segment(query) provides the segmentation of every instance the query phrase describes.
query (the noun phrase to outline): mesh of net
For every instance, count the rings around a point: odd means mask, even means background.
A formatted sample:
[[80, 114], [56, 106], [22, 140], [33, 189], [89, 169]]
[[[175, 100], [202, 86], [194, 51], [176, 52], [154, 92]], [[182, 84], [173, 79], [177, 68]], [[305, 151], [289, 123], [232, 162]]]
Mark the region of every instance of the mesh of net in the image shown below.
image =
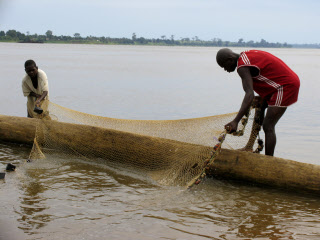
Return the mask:
[[[132, 120], [103, 117], [80, 112], [60, 106], [51, 102], [47, 101], [42, 104], [44, 111], [37, 127], [34, 144], [29, 159], [42, 159], [48, 156], [57, 154], [75, 156], [87, 159], [101, 159], [112, 167], [122, 166], [135, 169], [142, 173], [152, 177], [152, 179], [163, 185], [176, 185], [185, 186], [203, 171], [204, 164], [212, 155], [212, 147], [219, 142], [218, 137], [224, 129], [224, 125], [234, 119], [235, 113], [198, 118], [175, 120]], [[236, 149], [253, 149], [259, 129], [255, 126], [254, 115], [254, 109], [251, 109], [249, 117], [242, 136], [234, 136], [229, 133], [223, 143], [223, 148]]]

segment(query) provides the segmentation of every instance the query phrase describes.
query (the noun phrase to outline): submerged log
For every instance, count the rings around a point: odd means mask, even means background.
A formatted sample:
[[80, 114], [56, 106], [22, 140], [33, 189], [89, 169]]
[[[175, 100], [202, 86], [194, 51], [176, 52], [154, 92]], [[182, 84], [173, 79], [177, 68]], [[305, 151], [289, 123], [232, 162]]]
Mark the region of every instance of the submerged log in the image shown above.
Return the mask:
[[[214, 176], [221, 179], [227, 179], [242, 180], [260, 184], [290, 189], [306, 191], [320, 194], [320, 166], [274, 157], [233, 150], [223, 149], [208, 172]], [[119, 160], [124, 159], [138, 161], [147, 161], [150, 151], [132, 151], [135, 147], [143, 145], [152, 150], [152, 156], [168, 163], [172, 160], [166, 158], [165, 154], [158, 149], [159, 144], [166, 144], [167, 148], [183, 149], [187, 148], [189, 153], [196, 152], [196, 154], [209, 152], [211, 148], [204, 146], [157, 138], [144, 136], [113, 130], [83, 125], [64, 123], [56, 121], [47, 121], [49, 127], [56, 130], [61, 139], [65, 139], [66, 142], [73, 141], [75, 146], [85, 143], [87, 147], [84, 149], [90, 149], [94, 146], [97, 151], [103, 151], [112, 154], [116, 153], [121, 155]], [[36, 127], [40, 120], [21, 117], [16, 117], [0, 115], [0, 141], [32, 145], [34, 140]], [[122, 149], [118, 146], [129, 142], [130, 150], [125, 153], [120, 153]], [[157, 168], [157, 161], [154, 161], [154, 167]], [[170, 154], [176, 154], [173, 150]], [[67, 131], [72, 128], [74, 131]], [[203, 156], [204, 160], [208, 156]]]

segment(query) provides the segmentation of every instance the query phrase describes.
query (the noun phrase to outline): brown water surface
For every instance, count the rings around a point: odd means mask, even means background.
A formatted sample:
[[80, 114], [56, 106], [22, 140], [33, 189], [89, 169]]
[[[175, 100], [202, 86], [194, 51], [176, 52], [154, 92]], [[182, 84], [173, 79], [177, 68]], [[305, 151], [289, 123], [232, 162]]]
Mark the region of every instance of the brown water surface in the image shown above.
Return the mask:
[[[93, 159], [89, 161], [56, 156], [26, 164], [30, 149], [25, 146], [0, 144], [0, 172], [4, 171], [6, 164], [10, 162], [18, 166], [17, 172], [7, 173], [5, 180], [0, 180], [0, 239], [122, 239], [295, 239], [320, 239], [319, 201], [318, 197], [240, 183], [208, 179], [190, 192], [177, 187], [163, 187], [145, 177], [142, 172], [133, 172], [123, 168], [112, 168], [104, 161]], [[2, 73], [1, 79], [0, 114], [26, 116], [26, 99], [22, 96], [21, 81], [24, 74], [23, 62], [31, 57], [48, 74], [51, 100], [61, 105], [80, 111], [103, 116], [132, 119], [174, 119], [207, 116], [237, 111], [244, 94], [237, 74], [227, 74], [215, 64], [216, 48], [120, 46], [26, 44], [0, 43], [0, 61]], [[278, 140], [276, 155], [281, 157], [318, 165], [318, 149], [320, 145], [319, 109], [320, 105], [318, 72], [320, 67], [320, 50], [296, 49], [267, 49], [281, 58], [300, 76], [301, 84], [299, 102], [289, 108], [278, 124]], [[233, 49], [239, 52], [244, 49]]]

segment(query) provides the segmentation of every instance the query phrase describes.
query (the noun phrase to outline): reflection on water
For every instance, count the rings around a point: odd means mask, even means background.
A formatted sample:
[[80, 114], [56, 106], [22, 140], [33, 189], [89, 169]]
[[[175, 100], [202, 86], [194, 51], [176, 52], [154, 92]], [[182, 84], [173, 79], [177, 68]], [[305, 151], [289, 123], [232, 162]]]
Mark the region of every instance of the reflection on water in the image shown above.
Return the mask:
[[[202, 184], [190, 191], [185, 191], [177, 187], [165, 187], [159, 186], [138, 172], [129, 172], [125, 169], [112, 169], [100, 160], [61, 159], [54, 157], [29, 163], [17, 161], [27, 156], [28, 148], [0, 145], [1, 170], [9, 162], [14, 162], [19, 166], [16, 172], [8, 174], [5, 183], [0, 184], [0, 200], [3, 204], [3, 213], [17, 220], [16, 227], [23, 231], [25, 239], [107, 239], [132, 239], [246, 239], [261, 237], [265, 239], [306, 239], [320, 237], [320, 222], [318, 217], [320, 213], [320, 203], [316, 197], [300, 195], [279, 190], [262, 188], [238, 183], [208, 179]], [[19, 153], [13, 156], [13, 152]]]
[[[127, 169], [113, 169], [100, 161], [92, 159], [88, 161], [57, 156], [45, 160], [26, 163], [30, 149], [22, 146], [0, 144], [0, 172], [10, 162], [18, 166], [17, 172], [6, 174], [5, 180], [0, 180], [0, 240], [47, 239], [122, 239], [255, 239], [320, 239], [319, 201], [317, 197], [300, 195], [279, 190], [262, 188], [233, 182], [225, 182], [209, 179], [191, 191], [183, 192], [181, 188], [159, 186], [140, 173], [132, 172]], [[0, 66], [6, 66], [2, 69], [0, 105], [1, 114], [22, 116], [26, 114], [26, 101], [21, 92], [21, 79], [24, 74], [23, 65], [24, 61], [31, 58], [35, 59], [41, 69], [45, 70], [49, 79], [51, 100], [63, 106], [84, 112], [102, 116], [131, 119], [176, 119], [208, 116], [237, 111], [243, 96], [241, 82], [236, 74], [227, 74], [215, 64], [216, 48], [166, 47], [34, 44], [18, 44], [0, 43]], [[320, 49], [267, 49], [284, 60], [299, 75], [301, 82], [299, 101], [287, 110], [277, 126], [277, 141], [276, 155], [282, 157], [308, 163], [319, 164], [317, 151], [320, 133], [319, 123], [320, 109], [318, 70], [320, 66]], [[238, 53], [244, 49], [232, 49]]]

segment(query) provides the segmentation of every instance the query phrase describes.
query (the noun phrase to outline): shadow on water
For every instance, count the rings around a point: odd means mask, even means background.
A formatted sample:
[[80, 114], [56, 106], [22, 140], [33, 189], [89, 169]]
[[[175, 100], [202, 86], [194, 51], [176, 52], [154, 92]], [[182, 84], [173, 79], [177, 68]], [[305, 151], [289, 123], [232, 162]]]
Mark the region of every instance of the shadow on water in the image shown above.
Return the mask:
[[[318, 219], [320, 212], [320, 204], [317, 197], [298, 194], [277, 189], [268, 188], [232, 181], [223, 181], [207, 178], [204, 182], [188, 191], [184, 191], [179, 187], [161, 187], [141, 173], [132, 171], [121, 167], [117, 168], [107, 166], [103, 161], [98, 159], [84, 160], [54, 156], [29, 163], [24, 162], [28, 155], [29, 147], [0, 145], [0, 160], [3, 169], [6, 162], [19, 163], [16, 172], [10, 173], [4, 183], [0, 184], [0, 198], [6, 208], [3, 212], [4, 219], [10, 219], [14, 228], [22, 230], [26, 239], [73, 239], [77, 238], [92, 239], [103, 239], [105, 235], [113, 239], [158, 239], [162, 238], [175, 239], [248, 239], [256, 238], [275, 239], [298, 239], [315, 238], [320, 236], [320, 223]], [[22, 233], [15, 230], [17, 235]]]
[[[99, 161], [80, 161], [59, 156], [52, 161], [47, 159], [38, 163], [25, 164], [24, 160], [28, 158], [30, 149], [24, 146], [0, 145], [0, 172], [9, 162], [18, 166], [16, 172], [7, 173], [4, 181], [0, 180], [0, 237], [7, 240], [40, 239], [122, 239], [258, 239], [320, 239], [319, 202], [317, 197], [240, 183], [208, 179], [189, 192], [177, 187], [162, 187], [135, 172], [124, 169], [109, 168]], [[6, 90], [18, 85], [24, 73], [20, 66], [26, 55], [37, 53], [41, 65], [51, 80], [52, 98], [62, 105], [80, 111], [109, 117], [133, 119], [175, 119], [207, 116], [236, 111], [243, 96], [241, 83], [236, 75], [227, 75], [214, 63], [217, 48], [154, 47], [134, 46], [45, 45], [3, 44], [1, 48], [3, 70], [2, 87]], [[319, 143], [319, 103], [318, 88], [319, 51], [314, 49], [267, 49], [289, 64], [301, 78], [301, 92], [298, 103], [291, 107], [277, 126], [277, 133], [280, 141], [277, 145], [277, 156], [317, 164], [317, 147]], [[25, 99], [17, 87], [12, 99], [12, 91], [4, 91], [0, 102], [2, 114], [25, 116]], [[93, 78], [95, 85], [87, 80]], [[236, 52], [244, 50], [239, 48]]]

